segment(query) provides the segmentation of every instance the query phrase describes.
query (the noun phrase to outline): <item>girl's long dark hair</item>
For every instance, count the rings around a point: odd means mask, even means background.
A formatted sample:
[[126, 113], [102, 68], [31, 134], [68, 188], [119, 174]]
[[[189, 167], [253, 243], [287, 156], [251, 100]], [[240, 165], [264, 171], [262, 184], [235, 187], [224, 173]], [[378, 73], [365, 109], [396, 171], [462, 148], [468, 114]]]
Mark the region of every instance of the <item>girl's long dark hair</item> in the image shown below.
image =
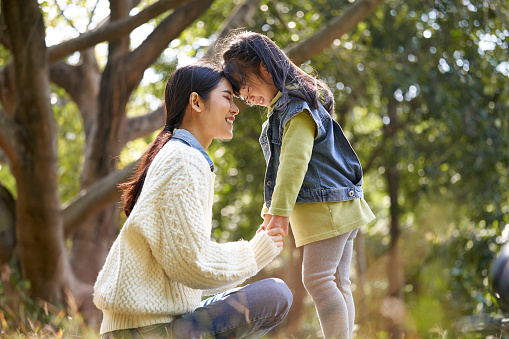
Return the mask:
[[332, 116], [334, 108], [334, 101], [332, 93], [325, 83], [309, 75], [296, 66], [272, 40], [261, 34], [244, 31], [234, 31], [222, 42], [223, 48], [223, 68], [225, 75], [233, 85], [234, 89], [238, 89], [245, 85], [247, 79], [254, 77], [261, 79], [260, 62], [264, 65], [272, 77], [274, 84], [282, 93], [283, 108], [285, 107], [291, 96], [297, 97], [307, 102], [317, 110], [319, 100]]
[[167, 82], [165, 90], [165, 99], [166, 121], [164, 128], [157, 136], [148, 149], [142, 157], [136, 171], [131, 180], [118, 186], [122, 191], [121, 198], [125, 215], [129, 216], [135, 205], [142, 189], [147, 173], [149, 167], [154, 158], [161, 148], [171, 139], [174, 129], [179, 127], [183, 119], [189, 100], [191, 93], [195, 92], [204, 100], [208, 100], [211, 91], [215, 89], [224, 77], [224, 73], [216, 67], [206, 64], [195, 64], [178, 68], [171, 76]]

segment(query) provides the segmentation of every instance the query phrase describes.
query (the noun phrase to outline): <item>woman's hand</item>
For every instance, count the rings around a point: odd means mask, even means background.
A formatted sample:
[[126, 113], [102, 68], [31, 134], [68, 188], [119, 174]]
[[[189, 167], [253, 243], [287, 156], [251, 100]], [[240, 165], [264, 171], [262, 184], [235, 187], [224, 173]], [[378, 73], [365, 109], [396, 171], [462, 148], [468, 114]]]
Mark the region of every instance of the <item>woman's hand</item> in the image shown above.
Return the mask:
[[283, 249], [283, 239], [282, 235], [283, 231], [281, 228], [271, 228], [273, 229], [266, 230], [264, 231], [276, 245], [279, 252], [281, 252]]

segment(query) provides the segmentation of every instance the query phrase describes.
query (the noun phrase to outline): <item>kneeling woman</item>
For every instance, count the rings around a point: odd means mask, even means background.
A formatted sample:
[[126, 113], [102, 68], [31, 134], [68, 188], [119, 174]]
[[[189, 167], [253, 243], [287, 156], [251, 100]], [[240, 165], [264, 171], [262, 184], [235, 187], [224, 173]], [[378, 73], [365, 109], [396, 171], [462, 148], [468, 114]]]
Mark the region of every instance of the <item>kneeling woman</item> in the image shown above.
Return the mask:
[[[282, 229], [273, 229], [257, 233], [252, 240], [226, 243], [216, 243], [210, 239], [214, 181], [213, 164], [206, 150], [214, 138], [231, 139], [234, 120], [239, 111], [233, 100], [233, 89], [220, 70], [207, 65], [192, 65], [178, 68], [169, 79], [165, 91], [166, 125], [145, 154], [133, 180], [122, 185], [124, 210], [127, 219], [107, 258], [94, 286], [94, 303], [104, 313], [100, 332], [104, 338], [244, 338], [259, 338], [279, 323], [287, 314], [293, 298], [287, 286], [279, 279], [265, 279], [237, 289], [231, 289], [258, 272], [282, 250]], [[203, 301], [201, 296], [221, 293]]]

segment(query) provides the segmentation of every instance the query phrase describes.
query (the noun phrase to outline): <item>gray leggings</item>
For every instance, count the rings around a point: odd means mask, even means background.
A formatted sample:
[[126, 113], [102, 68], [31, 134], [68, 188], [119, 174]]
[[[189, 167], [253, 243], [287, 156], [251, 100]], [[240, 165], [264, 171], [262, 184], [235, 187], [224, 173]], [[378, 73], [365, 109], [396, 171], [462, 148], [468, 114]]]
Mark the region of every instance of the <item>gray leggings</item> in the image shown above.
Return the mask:
[[312, 298], [316, 308], [325, 339], [347, 339], [352, 338], [355, 316], [355, 308], [349, 279], [353, 248], [353, 240], [357, 234], [358, 229], [351, 231], [332, 238], [304, 245], [302, 274], [304, 286]]

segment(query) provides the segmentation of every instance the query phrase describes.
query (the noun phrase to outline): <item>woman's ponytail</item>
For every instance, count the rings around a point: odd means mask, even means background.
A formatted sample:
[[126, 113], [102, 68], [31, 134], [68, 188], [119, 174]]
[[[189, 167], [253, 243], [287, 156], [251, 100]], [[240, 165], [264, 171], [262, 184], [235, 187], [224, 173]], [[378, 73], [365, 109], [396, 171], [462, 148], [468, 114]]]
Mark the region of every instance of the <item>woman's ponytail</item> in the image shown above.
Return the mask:
[[172, 132], [166, 127], [159, 133], [154, 141], [150, 146], [148, 151], [144, 153], [142, 157], [135, 173], [130, 181], [123, 183], [118, 186], [122, 191], [121, 199], [123, 203], [123, 209], [126, 216], [128, 217], [134, 207], [141, 192], [148, 170], [148, 169], [154, 158], [159, 151], [172, 137]]

